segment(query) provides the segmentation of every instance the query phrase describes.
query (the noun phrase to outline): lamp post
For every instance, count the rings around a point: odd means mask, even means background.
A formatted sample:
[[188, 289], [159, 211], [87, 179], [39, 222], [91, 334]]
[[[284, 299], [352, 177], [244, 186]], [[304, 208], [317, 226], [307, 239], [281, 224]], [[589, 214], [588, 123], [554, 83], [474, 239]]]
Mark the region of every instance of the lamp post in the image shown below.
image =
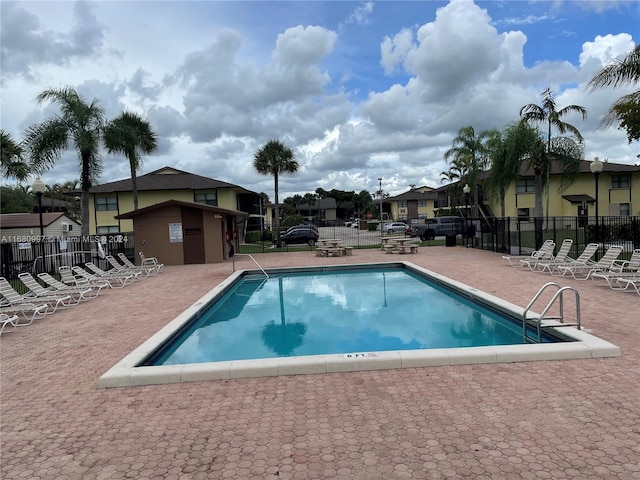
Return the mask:
[[36, 193], [38, 202], [39, 223], [40, 235], [39, 239], [40, 247], [40, 253], [44, 261], [44, 250], [43, 243], [44, 235], [43, 224], [42, 201], [42, 196], [46, 187], [45, 185], [38, 176], [32, 185], [32, 191]]
[[603, 169], [604, 165], [602, 161], [596, 156], [590, 165], [590, 171], [594, 174], [595, 180], [595, 226], [596, 242], [600, 243], [599, 224], [599, 176]]
[[382, 246], [383, 227], [383, 223], [382, 202], [382, 177], [378, 177], [379, 185], [379, 189], [378, 193], [379, 197], [380, 221], [380, 232], [381, 244]]
[[466, 229], [465, 233], [466, 241], [465, 243], [468, 248], [469, 245], [469, 222], [468, 220], [470, 215], [469, 214], [469, 194], [471, 189], [467, 183], [463, 188], [463, 192], [465, 196], [465, 202], [466, 224]]

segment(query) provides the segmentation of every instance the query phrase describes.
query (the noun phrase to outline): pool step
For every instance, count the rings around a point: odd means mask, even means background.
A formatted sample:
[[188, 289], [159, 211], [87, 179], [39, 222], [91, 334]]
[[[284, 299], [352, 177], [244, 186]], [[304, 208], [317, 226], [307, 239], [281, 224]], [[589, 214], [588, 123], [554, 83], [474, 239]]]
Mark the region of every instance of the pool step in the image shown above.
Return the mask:
[[[570, 286], [561, 287], [552, 281], [542, 286], [524, 310], [522, 315], [523, 327], [523, 338], [526, 343], [541, 343], [542, 339], [542, 331], [546, 328], [553, 328], [574, 326], [581, 330], [580, 309], [580, 297], [578, 291], [574, 288]], [[545, 290], [550, 287], [555, 287], [557, 290], [539, 316], [528, 316], [529, 311]], [[565, 292], [573, 292], [575, 300], [575, 321], [571, 322], [565, 322], [564, 307], [564, 298], [563, 296]], [[558, 301], [559, 314], [555, 316], [547, 315], [551, 307]], [[528, 327], [535, 327], [536, 336], [532, 337]]]

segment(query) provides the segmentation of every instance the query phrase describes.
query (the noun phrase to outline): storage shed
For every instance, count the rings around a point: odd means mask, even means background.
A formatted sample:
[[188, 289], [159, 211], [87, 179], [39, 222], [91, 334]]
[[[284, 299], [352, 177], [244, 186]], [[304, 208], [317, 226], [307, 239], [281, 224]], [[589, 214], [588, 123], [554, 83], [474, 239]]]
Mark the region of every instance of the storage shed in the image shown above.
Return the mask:
[[148, 257], [157, 257], [160, 262], [166, 265], [198, 264], [205, 263], [218, 263], [227, 259], [237, 251], [238, 245], [237, 233], [239, 224], [247, 220], [248, 214], [244, 212], [219, 208], [200, 203], [177, 200], [170, 200], [116, 216], [115, 219], [132, 219], [134, 231], [134, 246], [136, 254], [141, 251]]

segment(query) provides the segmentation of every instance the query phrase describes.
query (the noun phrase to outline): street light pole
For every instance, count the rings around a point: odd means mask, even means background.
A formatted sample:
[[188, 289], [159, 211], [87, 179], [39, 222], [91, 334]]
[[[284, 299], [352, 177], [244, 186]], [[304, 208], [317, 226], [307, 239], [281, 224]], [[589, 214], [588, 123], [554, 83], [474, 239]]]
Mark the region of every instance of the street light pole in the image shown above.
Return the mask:
[[466, 185], [463, 188], [463, 192], [465, 196], [465, 207], [466, 219], [465, 224], [466, 222], [466, 228], [465, 235], [466, 239], [465, 243], [468, 248], [469, 244], [469, 208], [469, 198], [470, 188], [468, 184], [464, 184]]
[[44, 263], [44, 249], [43, 245], [44, 235], [43, 223], [42, 200], [42, 196], [46, 187], [45, 185], [38, 176], [32, 185], [32, 191], [36, 194], [38, 202], [39, 223], [40, 235], [39, 239], [40, 247], [40, 253]]
[[594, 174], [595, 182], [595, 227], [596, 241], [599, 245], [600, 242], [599, 223], [599, 176], [603, 169], [604, 165], [602, 161], [600, 161], [598, 157], [594, 157], [594, 160], [591, 162], [590, 167], [591, 172]]
[[379, 197], [380, 221], [380, 234], [381, 244], [382, 246], [383, 227], [383, 223], [382, 202], [382, 177], [378, 177], [379, 185], [379, 189], [378, 193]]

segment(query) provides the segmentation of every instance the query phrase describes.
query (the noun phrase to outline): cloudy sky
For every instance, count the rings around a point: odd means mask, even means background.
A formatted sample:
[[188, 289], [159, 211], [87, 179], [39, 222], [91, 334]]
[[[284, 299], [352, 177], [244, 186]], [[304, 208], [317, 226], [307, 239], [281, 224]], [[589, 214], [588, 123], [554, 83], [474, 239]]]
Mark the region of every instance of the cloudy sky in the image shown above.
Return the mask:
[[[413, 185], [442, 186], [440, 173], [448, 168], [442, 157], [459, 129], [470, 124], [478, 131], [506, 126], [525, 104], [541, 102], [540, 93], [549, 86], [555, 93], [559, 108], [576, 103], [588, 109], [587, 121], [576, 115], [563, 118], [577, 127], [586, 139], [586, 158], [599, 157], [626, 164], [638, 163], [639, 143], [629, 145], [623, 130], [598, 128], [601, 119], [613, 101], [633, 88], [605, 89], [590, 93], [584, 87], [599, 69], [631, 51], [640, 37], [640, 1], [589, 0], [569, 1], [437, 1], [295, 2], [191, 1], [11, 2], [1, 1], [1, 126], [19, 140], [28, 126], [56, 114], [50, 105], [37, 106], [33, 100], [43, 88], [71, 86], [88, 99], [98, 98], [110, 118], [125, 109], [144, 114], [160, 137], [159, 151], [143, 160], [142, 175], [167, 165], [273, 195], [273, 178], [259, 175], [252, 168], [253, 153], [269, 139], [278, 138], [293, 150], [300, 165], [299, 173], [280, 177], [280, 198], [321, 188], [375, 192], [382, 176], [384, 192], [399, 194]], [[79, 178], [77, 158], [69, 151], [42, 179], [49, 184]], [[102, 183], [130, 177], [127, 163], [122, 157], [105, 156]]]

